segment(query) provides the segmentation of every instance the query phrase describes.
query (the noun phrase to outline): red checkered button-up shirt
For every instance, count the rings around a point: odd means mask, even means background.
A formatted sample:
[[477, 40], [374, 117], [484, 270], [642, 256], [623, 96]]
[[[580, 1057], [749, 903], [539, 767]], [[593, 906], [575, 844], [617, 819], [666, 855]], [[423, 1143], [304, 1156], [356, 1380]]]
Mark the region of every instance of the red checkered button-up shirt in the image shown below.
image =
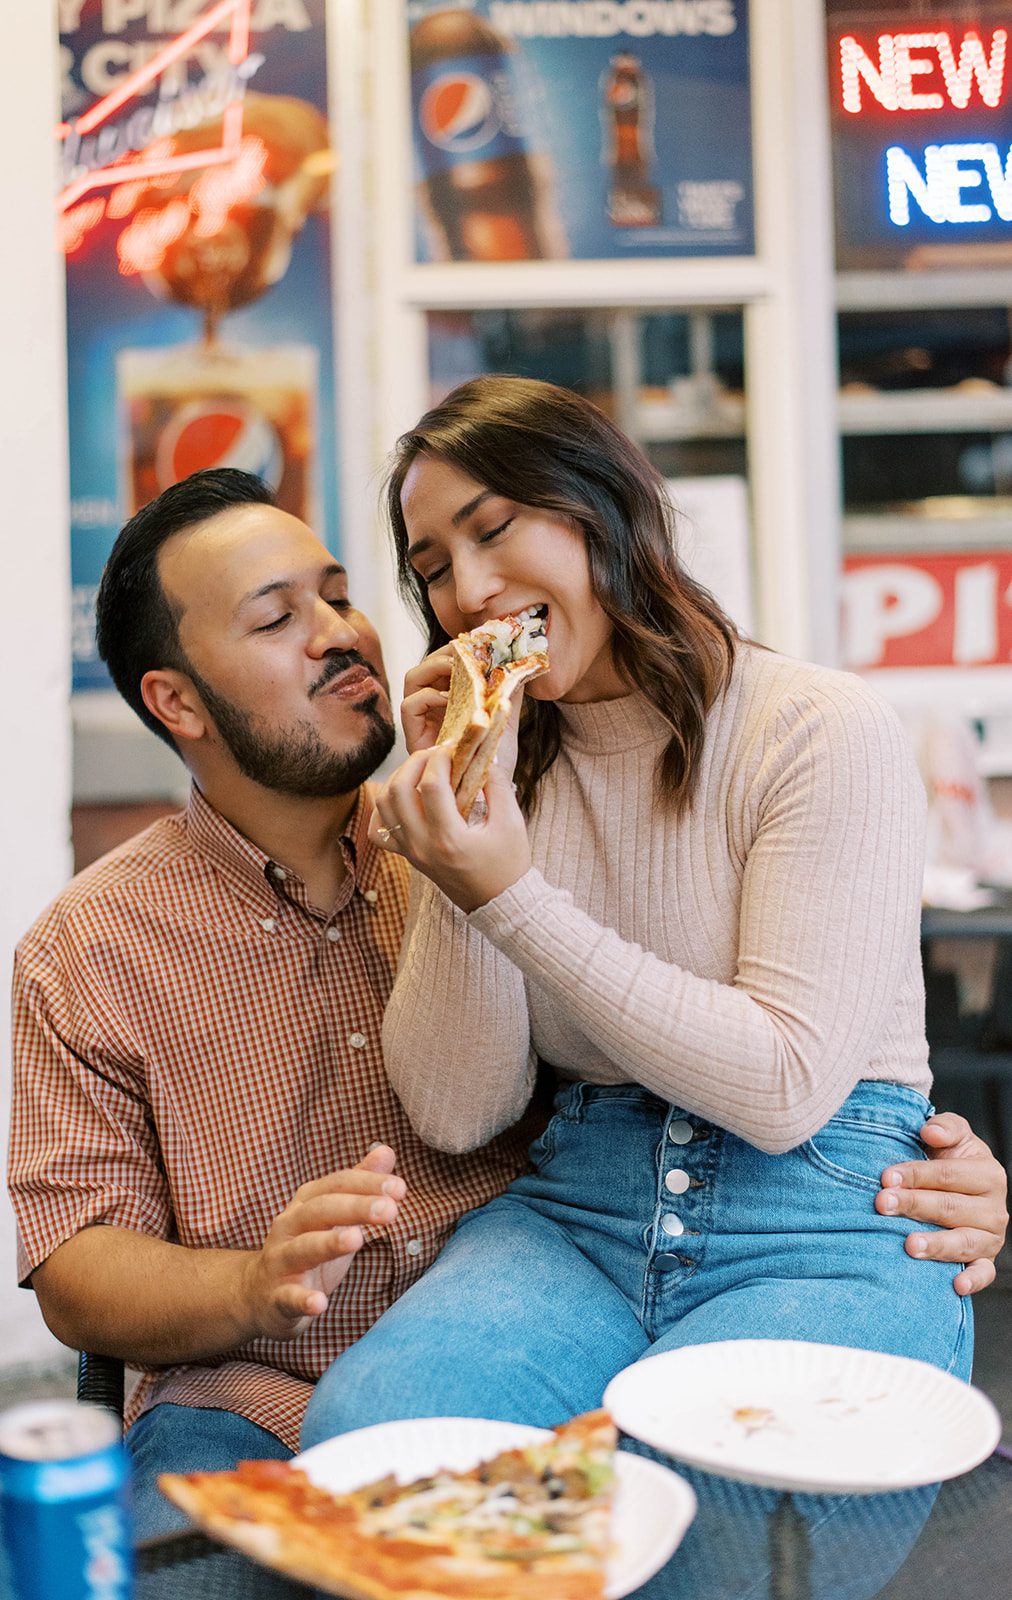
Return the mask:
[[191, 1247], [255, 1249], [300, 1184], [357, 1163], [376, 1140], [393, 1146], [409, 1191], [393, 1226], [373, 1229], [322, 1317], [292, 1341], [261, 1339], [211, 1360], [145, 1372], [132, 1394], [127, 1421], [161, 1401], [234, 1410], [295, 1447], [313, 1381], [429, 1266], [458, 1216], [500, 1192], [524, 1166], [525, 1134], [519, 1128], [468, 1156], [450, 1156], [428, 1148], [415, 1135], [383, 1072], [379, 1028], [394, 974], [406, 909], [407, 864], [367, 840], [371, 798], [363, 789], [342, 839], [348, 875], [329, 917], [310, 904], [303, 883], [237, 832], [194, 788], [186, 811], [159, 821], [79, 875], [32, 928], [17, 953], [14, 989], [14, 1083], [9, 1183], [19, 1228], [19, 1276], [23, 1282], [60, 1244], [90, 1224], [109, 1224]]

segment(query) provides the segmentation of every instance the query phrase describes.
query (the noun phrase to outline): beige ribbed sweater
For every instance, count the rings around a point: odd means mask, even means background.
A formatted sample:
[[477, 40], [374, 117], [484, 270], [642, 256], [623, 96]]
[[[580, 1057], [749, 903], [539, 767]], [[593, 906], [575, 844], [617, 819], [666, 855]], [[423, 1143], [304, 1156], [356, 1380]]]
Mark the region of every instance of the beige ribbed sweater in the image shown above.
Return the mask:
[[603, 1083], [634, 1081], [773, 1153], [805, 1141], [831, 1117], [859, 1079], [883, 1079], [929, 1090], [919, 929], [925, 796], [905, 734], [896, 716], [862, 680], [742, 645], [729, 687], [711, 709], [694, 802], [682, 817], [667, 816], [654, 801], [653, 773], [665, 736], [649, 703], [638, 694], [610, 702], [564, 707], [563, 750], [542, 782], [530, 833], [534, 866], [515, 885], [467, 917], [427, 881], [420, 879], [383, 1035], [386, 1068], [416, 1130], [431, 1144], [457, 1153], [478, 1146], [518, 1118], [530, 1097], [537, 1055], [568, 1077]]

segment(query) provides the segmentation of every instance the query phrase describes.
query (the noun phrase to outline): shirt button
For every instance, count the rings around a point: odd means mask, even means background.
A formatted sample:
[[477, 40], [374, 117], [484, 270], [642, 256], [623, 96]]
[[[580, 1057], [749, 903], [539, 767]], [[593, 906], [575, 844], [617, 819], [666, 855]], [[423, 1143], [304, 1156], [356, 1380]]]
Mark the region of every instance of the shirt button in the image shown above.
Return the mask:
[[405, 1248], [407, 1254], [411, 1257], [416, 1257], [420, 1256], [423, 1250], [422, 1242], [416, 1238], [412, 1238], [407, 1241]]
[[668, 1129], [668, 1138], [674, 1143], [680, 1145], [688, 1144], [691, 1140], [693, 1131], [690, 1123], [683, 1119], [676, 1119], [671, 1122]]
[[679, 1236], [684, 1233], [684, 1225], [678, 1215], [674, 1213], [666, 1213], [661, 1216], [660, 1223], [661, 1228], [665, 1234], [671, 1237]]
[[677, 1194], [683, 1193], [689, 1188], [690, 1182], [689, 1174], [681, 1169], [673, 1169], [666, 1174], [664, 1181], [665, 1187], [670, 1193]]
[[330, 942], [335, 943], [341, 939], [341, 932], [336, 926], [332, 926], [326, 929], [326, 937]]
[[276, 930], [277, 923], [274, 918], [267, 917], [261, 921], [262, 930], [268, 933], [271, 933]]
[[287, 875], [284, 868], [276, 864], [270, 867], [271, 875], [278, 881], [285, 881]]
[[378, 894], [376, 890], [369, 889], [363, 892], [363, 898], [370, 904], [376, 904], [378, 900]]
[[349, 1037], [348, 1042], [353, 1048], [362, 1049], [367, 1043], [366, 1037], [363, 1033], [355, 1031]]

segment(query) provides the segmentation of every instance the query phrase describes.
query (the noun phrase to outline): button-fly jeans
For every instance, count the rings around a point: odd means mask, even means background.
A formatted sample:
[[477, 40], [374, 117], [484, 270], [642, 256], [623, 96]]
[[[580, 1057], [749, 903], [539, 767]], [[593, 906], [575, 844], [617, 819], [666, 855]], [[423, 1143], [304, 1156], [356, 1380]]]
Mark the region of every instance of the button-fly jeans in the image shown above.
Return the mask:
[[304, 1446], [373, 1422], [437, 1415], [475, 1416], [549, 1426], [599, 1404], [610, 1377], [640, 1358], [677, 1347], [738, 1338], [818, 1340], [914, 1357], [967, 1379], [973, 1352], [970, 1302], [952, 1291], [953, 1266], [911, 1259], [903, 1250], [909, 1222], [881, 1216], [872, 1208], [884, 1167], [924, 1156], [916, 1133], [931, 1109], [923, 1096], [905, 1087], [866, 1080], [815, 1137], [785, 1154], [770, 1155], [633, 1085], [568, 1084], [557, 1096], [553, 1118], [530, 1152], [534, 1168], [494, 1201], [464, 1217], [434, 1266], [324, 1375], [311, 1401], [303, 1430]]

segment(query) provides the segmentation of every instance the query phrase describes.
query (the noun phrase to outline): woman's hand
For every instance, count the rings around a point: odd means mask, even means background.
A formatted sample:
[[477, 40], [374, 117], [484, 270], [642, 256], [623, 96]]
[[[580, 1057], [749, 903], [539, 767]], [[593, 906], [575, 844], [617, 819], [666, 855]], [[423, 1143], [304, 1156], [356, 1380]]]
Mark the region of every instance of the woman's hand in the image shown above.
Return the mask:
[[449, 683], [453, 657], [449, 643], [428, 656], [405, 675], [404, 696], [401, 707], [401, 720], [407, 748], [410, 754], [431, 748], [436, 744], [447, 705]]
[[920, 1133], [931, 1160], [892, 1165], [883, 1172], [875, 1207], [879, 1212], [940, 1225], [940, 1231], [909, 1234], [906, 1241], [907, 1253], [917, 1258], [967, 1263], [952, 1281], [958, 1295], [972, 1294], [992, 1283], [996, 1275], [994, 1261], [1004, 1244], [1008, 1224], [1006, 1171], [983, 1141], [977, 1137], [963, 1117], [945, 1112], [926, 1121]]
[[451, 752], [446, 746], [417, 749], [377, 792], [375, 811], [370, 823], [370, 837], [384, 848], [398, 851], [431, 880], [459, 908], [468, 914], [509, 888], [530, 869], [531, 857], [525, 822], [515, 798], [512, 783], [500, 766], [494, 765], [485, 789], [486, 817], [470, 825], [460, 816], [450, 782]]

